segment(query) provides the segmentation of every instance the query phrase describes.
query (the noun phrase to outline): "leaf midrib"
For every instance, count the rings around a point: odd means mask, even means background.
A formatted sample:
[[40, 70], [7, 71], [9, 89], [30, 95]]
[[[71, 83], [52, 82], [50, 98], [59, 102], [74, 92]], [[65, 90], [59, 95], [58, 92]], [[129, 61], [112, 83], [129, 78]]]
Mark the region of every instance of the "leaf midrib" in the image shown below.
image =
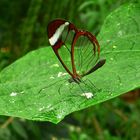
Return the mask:
[[101, 54], [115, 53], [119, 53], [130, 52], [138, 52], [139, 54], [140, 50], [122, 50], [120, 51], [107, 51]]

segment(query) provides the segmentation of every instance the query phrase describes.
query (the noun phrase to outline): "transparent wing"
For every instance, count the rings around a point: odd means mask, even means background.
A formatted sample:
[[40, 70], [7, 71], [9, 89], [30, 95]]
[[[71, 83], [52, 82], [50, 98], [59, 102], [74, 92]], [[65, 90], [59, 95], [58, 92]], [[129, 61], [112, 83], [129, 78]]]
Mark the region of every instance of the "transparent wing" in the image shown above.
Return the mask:
[[98, 62], [100, 49], [98, 42], [94, 36], [89, 32], [85, 31], [81, 31], [76, 28], [73, 24], [64, 20], [58, 19], [60, 20], [55, 20], [49, 23], [48, 28], [48, 35], [49, 41], [55, 53], [63, 66], [68, 73], [74, 78], [76, 78], [78, 75], [82, 77], [96, 70], [100, 67], [105, 63], [105, 60], [103, 60]]
[[76, 71], [78, 75], [83, 76], [89, 74], [90, 70], [92, 73], [92, 70], [96, 64], [99, 58], [99, 49], [100, 49], [97, 41], [95, 37], [90, 34], [87, 33], [89, 32], [85, 32], [85, 33], [78, 36], [75, 42], [77, 42], [74, 45], [74, 60]]
[[62, 19], [58, 20], [55, 20], [51, 22], [48, 26], [48, 35], [49, 41], [55, 53], [63, 66], [66, 70], [71, 76], [73, 75], [72, 71], [71, 54], [71, 45], [73, 41], [75, 35], [77, 31], [77, 30], [74, 25], [64, 20], [60, 20]]
[[63, 32], [59, 39], [62, 44], [60, 48], [58, 49], [58, 53], [61, 59], [65, 65], [69, 70], [72, 74], [72, 70], [71, 55], [71, 45], [73, 41], [73, 39], [75, 35], [75, 31], [74, 30], [70, 30], [68, 29], [70, 28], [66, 27]]

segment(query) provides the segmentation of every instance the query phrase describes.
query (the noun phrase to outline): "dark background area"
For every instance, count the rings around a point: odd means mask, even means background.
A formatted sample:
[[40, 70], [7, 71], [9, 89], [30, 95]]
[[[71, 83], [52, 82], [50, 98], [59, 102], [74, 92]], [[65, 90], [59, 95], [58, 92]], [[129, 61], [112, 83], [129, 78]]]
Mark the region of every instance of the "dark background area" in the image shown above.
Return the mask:
[[[98, 34], [105, 19], [108, 14], [123, 4], [130, 2], [138, 2], [138, 0], [70, 0], [27, 0], [21, 1], [15, 0], [11, 1], [7, 0], [1, 0], [0, 3], [0, 70], [7, 66], [30, 51], [42, 47], [49, 47], [48, 42], [46, 30], [47, 24], [52, 20], [56, 18], [62, 18], [72, 22], [78, 27], [89, 31], [96, 35]], [[40, 122], [30, 121], [22, 119], [9, 117], [0, 116], [0, 140], [55, 140], [59, 139], [64, 140], [109, 140], [140, 140], [140, 133], [140, 113], [139, 90], [127, 93], [123, 96], [114, 99], [89, 108], [78, 112], [73, 113], [65, 118], [63, 121], [56, 125], [48, 122]]]

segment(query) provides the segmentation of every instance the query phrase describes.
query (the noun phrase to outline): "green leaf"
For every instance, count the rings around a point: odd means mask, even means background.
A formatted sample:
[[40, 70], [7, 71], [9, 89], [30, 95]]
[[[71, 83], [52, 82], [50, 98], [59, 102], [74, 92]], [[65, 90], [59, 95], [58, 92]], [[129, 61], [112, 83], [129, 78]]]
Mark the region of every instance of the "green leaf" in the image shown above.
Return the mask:
[[[80, 86], [75, 83], [69, 83], [68, 80], [70, 77], [66, 72], [56, 57], [51, 47], [47, 47], [31, 52], [6, 68], [0, 73], [0, 114], [3, 115], [19, 117], [28, 119], [32, 120], [49, 121], [55, 123], [57, 123], [63, 119], [64, 117], [72, 112], [83, 109], [96, 104], [110, 99], [129, 91], [140, 87], [140, 21], [140, 6], [136, 4], [131, 4], [127, 5], [124, 5], [110, 14], [106, 19], [101, 31], [98, 37], [101, 47], [101, 57], [106, 59], [106, 64], [102, 68], [91, 74], [83, 78], [86, 84], [80, 84]], [[93, 97], [89, 99], [82, 93], [89, 92], [93, 94]]]

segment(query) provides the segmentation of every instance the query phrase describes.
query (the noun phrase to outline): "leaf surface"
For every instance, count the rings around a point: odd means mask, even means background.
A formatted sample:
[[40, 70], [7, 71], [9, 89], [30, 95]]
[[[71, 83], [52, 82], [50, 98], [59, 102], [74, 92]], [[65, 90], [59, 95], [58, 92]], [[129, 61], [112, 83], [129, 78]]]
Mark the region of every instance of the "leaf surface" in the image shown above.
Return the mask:
[[[140, 6], [136, 4], [128, 4], [122, 6], [110, 14], [106, 19], [98, 36], [101, 48], [101, 58], [106, 58], [106, 63], [103, 67], [91, 74], [83, 78], [85, 84], [81, 84], [69, 83], [68, 80], [70, 77], [66, 72], [56, 57], [51, 47], [47, 47], [36, 50], [29, 53], [12, 64], [0, 72], [0, 114], [3, 115], [19, 117], [28, 119], [32, 120], [49, 121], [55, 123], [60, 122], [64, 117], [72, 112], [77, 111], [113, 98], [129, 91], [140, 87], [140, 19]], [[88, 99], [88, 97], [93, 95], [93, 97]], [[88, 94], [88, 96], [85, 95], [84, 92]], [[66, 58], [70, 58], [67, 55]]]

